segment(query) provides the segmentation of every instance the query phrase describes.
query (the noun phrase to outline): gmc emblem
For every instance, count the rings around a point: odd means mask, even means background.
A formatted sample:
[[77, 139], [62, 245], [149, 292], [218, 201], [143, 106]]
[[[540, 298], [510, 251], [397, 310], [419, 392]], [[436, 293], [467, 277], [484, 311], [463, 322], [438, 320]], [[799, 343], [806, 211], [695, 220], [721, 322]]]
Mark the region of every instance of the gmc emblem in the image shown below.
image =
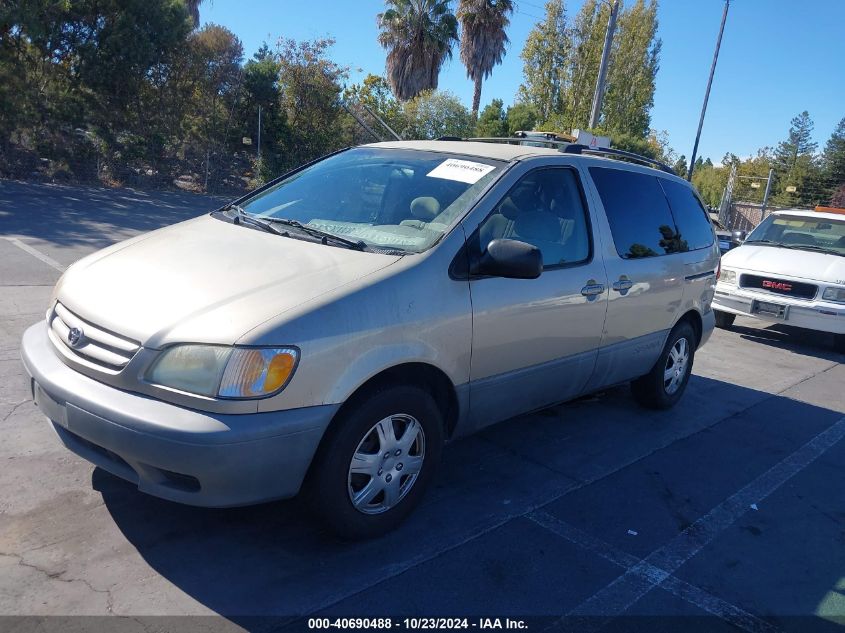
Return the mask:
[[761, 286], [765, 288], [776, 290], [786, 291], [787, 292], [792, 291], [792, 284], [785, 282], [779, 282], [767, 280], [763, 280]]

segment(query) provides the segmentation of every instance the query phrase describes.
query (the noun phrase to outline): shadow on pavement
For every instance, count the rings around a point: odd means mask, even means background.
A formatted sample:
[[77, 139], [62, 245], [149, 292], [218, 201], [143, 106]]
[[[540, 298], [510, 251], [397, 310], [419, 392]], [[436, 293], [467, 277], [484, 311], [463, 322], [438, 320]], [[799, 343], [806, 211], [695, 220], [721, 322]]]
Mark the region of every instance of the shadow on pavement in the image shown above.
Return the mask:
[[[589, 534], [642, 558], [842, 418], [841, 413], [747, 388], [696, 376], [675, 411], [657, 412], [638, 409], [624, 388], [611, 389], [604, 397], [573, 402], [503, 423], [448, 446], [436, 483], [417, 512], [395, 532], [369, 542], [341, 543], [323, 530], [299, 499], [246, 508], [215, 510], [182, 506], [152, 498], [97, 468], [92, 482], [120, 530], [155, 571], [211, 610], [249, 629], [281, 626], [314, 612], [345, 616], [408, 615], [562, 615], [618, 577], [624, 570], [538, 526], [523, 515], [538, 506]], [[845, 548], [832, 546], [845, 538], [845, 483], [809, 466], [800, 486], [824, 488], [832, 521], [809, 524], [807, 539], [795, 539], [793, 533], [766, 532], [765, 521], [777, 523], [796, 516], [804, 490], [789, 489], [777, 508], [763, 507], [738, 521], [713, 543], [717, 553], [695, 557], [713, 578], [705, 588], [728, 602], [758, 608], [763, 616], [811, 614], [845, 575]], [[735, 578], [768, 577], [770, 585], [780, 576], [793, 597], [785, 614], [779, 602], [755, 595], [753, 587], [722, 591]], [[742, 539], [756, 539], [760, 555], [746, 556]], [[791, 559], [806, 561], [783, 569], [778, 560], [788, 552]], [[668, 603], [656, 615], [683, 615]], [[637, 540], [625, 530], [637, 527]]]
[[732, 325], [731, 330], [739, 334], [743, 339], [781, 349], [789, 350], [840, 363], [843, 355], [835, 349], [833, 334], [778, 324], [766, 324], [761, 322], [758, 327], [750, 327], [738, 324]]
[[37, 238], [65, 246], [84, 245], [104, 247], [119, 239], [191, 218], [219, 207], [226, 202], [224, 198], [185, 193], [27, 183], [14, 181], [0, 181], [0, 234]]

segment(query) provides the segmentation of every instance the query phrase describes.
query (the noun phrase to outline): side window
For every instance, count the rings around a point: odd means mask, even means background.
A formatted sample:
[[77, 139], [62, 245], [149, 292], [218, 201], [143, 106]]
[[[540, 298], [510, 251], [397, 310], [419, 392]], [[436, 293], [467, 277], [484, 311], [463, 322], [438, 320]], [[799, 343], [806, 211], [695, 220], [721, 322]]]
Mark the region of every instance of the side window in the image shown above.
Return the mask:
[[711, 224], [707, 213], [692, 189], [688, 186], [662, 177], [660, 183], [668, 200], [680, 238], [687, 243], [689, 250], [705, 249], [713, 244], [714, 236]]
[[621, 257], [628, 259], [650, 257], [686, 251], [688, 247], [678, 234], [666, 198], [657, 177], [637, 172], [608, 168], [591, 167], [589, 171], [600, 195], [610, 226], [617, 251]]
[[517, 182], [480, 226], [478, 232], [481, 250], [485, 250], [490, 241], [497, 239], [515, 239], [534, 245], [541, 251], [545, 268], [582, 263], [590, 258], [590, 241], [588, 220], [576, 172], [569, 168], [542, 168], [528, 173]]

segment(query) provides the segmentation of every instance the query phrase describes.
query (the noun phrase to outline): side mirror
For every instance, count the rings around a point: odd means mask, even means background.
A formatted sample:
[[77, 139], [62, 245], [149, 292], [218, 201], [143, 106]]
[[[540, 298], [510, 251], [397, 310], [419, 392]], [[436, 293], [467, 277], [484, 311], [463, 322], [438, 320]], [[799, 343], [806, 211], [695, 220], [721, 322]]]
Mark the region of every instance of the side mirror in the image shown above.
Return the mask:
[[747, 232], [743, 230], [734, 230], [732, 233], [732, 237], [734, 241], [740, 243], [744, 242], [747, 236]]
[[519, 279], [534, 279], [540, 276], [543, 268], [542, 256], [540, 250], [534, 246], [521, 241], [509, 239], [494, 239], [488, 245], [486, 250], [471, 266], [471, 274], [476, 275], [483, 275]]

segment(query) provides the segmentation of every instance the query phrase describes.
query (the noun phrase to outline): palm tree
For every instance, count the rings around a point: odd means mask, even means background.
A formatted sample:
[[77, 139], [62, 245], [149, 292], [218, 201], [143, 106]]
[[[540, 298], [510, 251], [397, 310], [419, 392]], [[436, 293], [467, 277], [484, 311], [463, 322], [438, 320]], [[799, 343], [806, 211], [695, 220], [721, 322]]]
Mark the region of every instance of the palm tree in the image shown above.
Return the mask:
[[462, 27], [460, 50], [460, 57], [466, 68], [468, 77], [475, 83], [472, 110], [473, 116], [477, 117], [480, 104], [482, 81], [490, 76], [494, 67], [501, 63], [509, 40], [505, 31], [510, 22], [509, 18], [514, 8], [512, 0], [459, 0], [457, 15]]
[[194, 28], [198, 28], [200, 23], [199, 6], [204, 0], [185, 0], [185, 2], [188, 12], [191, 17], [193, 22]]
[[439, 71], [445, 60], [451, 57], [452, 46], [458, 39], [458, 21], [449, 8], [450, 0], [386, 0], [387, 10], [377, 16], [380, 33], [378, 37], [379, 43], [388, 51], [386, 63], [387, 79], [394, 94], [401, 101], [412, 99], [423, 91], [437, 88]]

